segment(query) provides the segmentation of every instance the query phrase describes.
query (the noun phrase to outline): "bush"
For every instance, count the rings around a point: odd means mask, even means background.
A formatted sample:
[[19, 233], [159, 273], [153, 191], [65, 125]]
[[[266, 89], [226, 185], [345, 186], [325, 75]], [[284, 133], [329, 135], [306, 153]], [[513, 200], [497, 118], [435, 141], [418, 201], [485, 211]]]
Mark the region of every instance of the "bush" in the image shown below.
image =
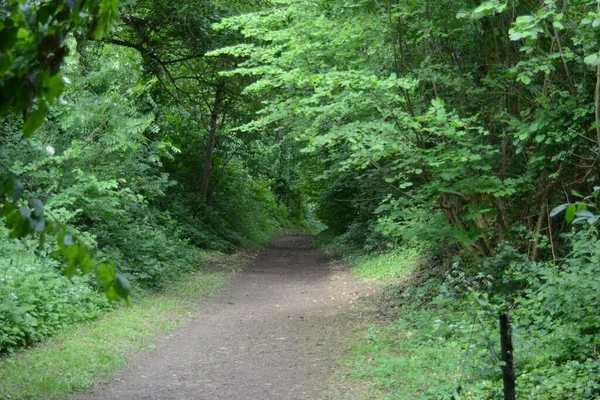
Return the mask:
[[[179, 124], [179, 108], [155, 103], [154, 79], [147, 79], [140, 54], [132, 50], [82, 42], [71, 54], [78, 54], [69, 66], [71, 84], [66, 85], [60, 101], [51, 108], [47, 122], [29, 140], [22, 137], [21, 117], [12, 114], [3, 120], [0, 138], [0, 164], [14, 174], [23, 185], [22, 199], [39, 199], [44, 205], [44, 215], [53, 226], [63, 227], [96, 256], [96, 261], [112, 260], [118, 272], [128, 277], [134, 288], [161, 289], [165, 284], [198, 267], [200, 260], [199, 248], [227, 251], [236, 246], [256, 246], [264, 243], [282, 229], [298, 225], [304, 217], [303, 196], [292, 184], [296, 179], [276, 180], [277, 168], [252, 173], [251, 166], [258, 160], [244, 151], [224, 161], [216, 150], [209, 199], [206, 203], [199, 196], [198, 166], [206, 145], [198, 130]], [[7, 242], [5, 230], [0, 230], [0, 270], [2, 303], [0, 311], [0, 353], [44, 339], [63, 326], [95, 317], [109, 306], [93, 283], [82, 277], [66, 278], [49, 253], [55, 250], [54, 229], [48, 228], [46, 243]]]
[[99, 224], [94, 230], [95, 234], [99, 237], [98, 242], [102, 255], [114, 261], [118, 266], [120, 271], [125, 274], [136, 284], [155, 289], [160, 288], [168, 281], [197, 267], [199, 262], [199, 250], [180, 237], [181, 233], [176, 227], [176, 223], [168, 214], [160, 213], [155, 210], [150, 209], [145, 211], [145, 216], [134, 218], [127, 224], [120, 226], [110, 223]]
[[95, 319], [103, 312], [111, 308], [105, 296], [92, 289], [88, 279], [80, 277], [69, 279], [59, 272], [60, 265], [52, 258], [33, 255], [31, 249], [17, 241], [8, 242], [5, 238], [8, 234], [0, 228], [0, 299], [0, 354], [11, 352], [20, 347], [40, 341], [52, 335], [61, 329], [73, 323]]
[[[356, 377], [373, 380], [376, 387], [390, 393], [404, 393], [399, 398], [434, 399], [456, 397], [456, 389], [461, 383], [463, 399], [502, 399], [502, 376], [499, 362], [500, 344], [498, 325], [498, 311], [508, 303], [514, 305], [511, 310], [518, 394], [519, 398], [548, 400], [600, 398], [598, 347], [600, 343], [600, 284], [597, 277], [600, 273], [600, 242], [595, 229], [572, 232], [565, 237], [571, 251], [556, 265], [550, 262], [533, 262], [518, 250], [508, 246], [482, 264], [458, 258], [444, 263], [440, 256], [443, 246], [414, 248], [402, 247], [383, 253], [350, 256], [359, 275], [377, 279], [387, 285], [391, 309], [401, 309], [400, 318], [392, 324], [375, 328], [356, 348], [353, 363]], [[411, 372], [416, 365], [420, 373]]]

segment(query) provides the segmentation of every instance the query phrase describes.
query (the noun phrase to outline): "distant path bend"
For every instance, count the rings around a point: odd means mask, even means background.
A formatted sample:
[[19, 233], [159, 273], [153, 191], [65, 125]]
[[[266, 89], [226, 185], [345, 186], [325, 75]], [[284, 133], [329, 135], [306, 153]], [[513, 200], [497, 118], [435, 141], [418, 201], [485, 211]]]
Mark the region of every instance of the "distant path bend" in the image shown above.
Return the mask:
[[361, 319], [357, 300], [371, 290], [346, 272], [335, 269], [324, 254], [314, 248], [311, 235], [286, 235], [274, 240], [236, 280], [222, 296], [202, 307], [197, 318], [175, 331], [170, 339], [158, 345], [156, 353], [141, 355], [110, 384], [99, 385], [92, 394], [76, 394], [72, 399], [179, 400], [187, 399], [206, 400], [309, 400], [337, 398], [349, 399], [353, 388], [345, 387], [331, 378], [336, 363], [343, 356], [354, 327]]

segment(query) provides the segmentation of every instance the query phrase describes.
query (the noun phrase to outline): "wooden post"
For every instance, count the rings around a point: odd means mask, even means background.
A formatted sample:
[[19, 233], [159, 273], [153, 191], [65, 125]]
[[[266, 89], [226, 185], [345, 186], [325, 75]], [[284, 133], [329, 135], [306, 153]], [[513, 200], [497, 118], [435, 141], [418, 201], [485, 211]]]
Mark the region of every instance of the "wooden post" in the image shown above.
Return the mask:
[[499, 316], [500, 333], [501, 341], [501, 357], [504, 364], [502, 368], [503, 374], [504, 400], [516, 400], [516, 394], [515, 390], [516, 388], [514, 364], [514, 352], [512, 340], [512, 331], [511, 327], [510, 316], [508, 312], [502, 312]]

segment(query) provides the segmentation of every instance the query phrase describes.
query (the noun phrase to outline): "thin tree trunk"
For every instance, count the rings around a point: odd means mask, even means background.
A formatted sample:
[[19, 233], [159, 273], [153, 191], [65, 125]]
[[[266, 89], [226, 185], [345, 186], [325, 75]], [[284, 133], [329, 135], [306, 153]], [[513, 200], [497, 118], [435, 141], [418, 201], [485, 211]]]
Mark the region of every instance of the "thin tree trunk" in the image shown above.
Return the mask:
[[556, 27], [552, 26], [553, 33], [559, 52], [565, 73], [568, 87], [571, 94], [574, 95], [575, 93], [575, 89], [573, 81], [563, 50], [559, 34]]
[[220, 79], [216, 88], [214, 104], [211, 113], [209, 136], [206, 150], [201, 189], [201, 198], [204, 203], [208, 200], [209, 186], [212, 170], [212, 166], [214, 147], [216, 134], [218, 127], [218, 122], [225, 91], [225, 80]]
[[540, 202], [540, 206], [538, 218], [535, 228], [534, 236], [533, 248], [529, 258], [533, 261], [537, 261], [538, 257], [539, 249], [539, 245], [541, 241], [542, 231], [544, 223], [547, 219], [547, 215], [548, 211], [547, 206], [547, 202], [551, 194], [550, 188], [548, 184], [548, 172], [544, 170], [540, 175], [539, 196]]
[[[595, 123], [597, 138], [597, 143], [600, 148], [600, 63], [597, 67], [597, 75], [595, 91]], [[599, 3], [599, 9], [600, 7], [600, 1]]]
[[534, 232], [535, 236], [534, 240], [533, 247], [530, 258], [533, 261], [537, 261], [538, 257], [539, 249], [539, 245], [541, 241], [541, 233], [543, 226], [544, 221], [546, 218], [546, 203], [543, 203], [540, 207], [540, 211]]
[[391, 42], [393, 51], [394, 59], [394, 69], [396, 74], [396, 78], [400, 76], [399, 63], [399, 56], [397, 47], [396, 42], [396, 38], [394, 30], [393, 21], [392, 11], [391, 6], [391, 0], [387, 0], [386, 4], [387, 6], [387, 13], [389, 24]]
[[[597, 138], [597, 143], [600, 148], [600, 63], [597, 67], [597, 75], [595, 91], [595, 122]], [[600, 0], [597, 3], [597, 9], [600, 14]]]
[[[398, 50], [397, 39], [398, 39], [395, 35], [393, 21], [392, 9], [391, 0], [387, 0], [385, 12], [387, 12], [387, 16], [389, 25], [391, 42], [394, 59], [394, 71], [398, 79], [400, 76], [400, 64], [402, 64], [403, 70], [406, 73], [406, 66], [402, 49]], [[414, 108], [413, 107], [409, 92], [407, 89], [403, 89], [404, 96], [407, 103], [408, 110], [411, 116], [415, 116]], [[400, 17], [398, 17], [398, 23], [397, 28], [399, 33], [401, 32], [400, 27]], [[402, 46], [401, 41], [399, 46]]]

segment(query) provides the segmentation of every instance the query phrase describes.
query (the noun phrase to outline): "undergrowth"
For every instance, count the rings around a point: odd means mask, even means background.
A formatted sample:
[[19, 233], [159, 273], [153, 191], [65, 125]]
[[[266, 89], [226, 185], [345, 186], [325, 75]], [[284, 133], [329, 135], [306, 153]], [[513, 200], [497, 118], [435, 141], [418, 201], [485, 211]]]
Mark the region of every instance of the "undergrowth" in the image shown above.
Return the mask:
[[152, 351], [159, 338], [183, 323], [197, 308], [198, 300], [218, 294], [242, 266], [248, 262], [249, 256], [243, 252], [227, 256], [205, 253], [205, 268], [185, 275], [168, 285], [159, 293], [152, 294], [146, 290], [134, 295], [134, 307], [122, 307], [116, 312], [106, 314], [97, 320], [67, 327], [54, 337], [35, 347], [19, 351], [10, 358], [0, 359], [0, 399], [65, 399], [70, 392], [89, 390], [94, 383], [109, 377], [112, 372], [125, 365], [129, 356], [136, 351]]
[[[368, 383], [372, 391], [369, 398], [406, 400], [421, 399], [503, 399], [497, 304], [503, 300], [489, 293], [517, 282], [526, 282], [511, 311], [517, 380], [517, 398], [533, 400], [600, 399], [600, 362], [597, 355], [598, 331], [593, 308], [598, 306], [598, 285], [594, 277], [600, 270], [598, 262], [600, 243], [584, 231], [571, 234], [572, 253], [557, 266], [550, 263], [532, 262], [509, 248], [476, 269], [460, 258], [441, 259], [426, 247], [399, 247], [387, 252], [371, 254], [345, 249], [344, 258], [352, 264], [354, 273], [382, 286], [382, 295], [378, 305], [379, 313], [387, 316], [384, 322], [372, 322], [361, 328], [361, 339], [354, 343], [349, 357], [341, 361], [341, 370], [348, 379]], [[498, 262], [508, 266], [502, 277], [487, 273], [486, 268], [493, 269]]]
[[[305, 226], [303, 196], [292, 173], [282, 174], [286, 159], [276, 162], [277, 154], [256, 152], [255, 157], [245, 153], [243, 143], [236, 142], [234, 149], [224, 145], [216, 151], [209, 193], [203, 199], [198, 178], [207, 145], [203, 130], [189, 127], [190, 121], [169, 104], [160, 107], [153, 99], [155, 81], [144, 72], [142, 56], [132, 49], [80, 42], [71, 36], [67, 43], [70, 55], [66, 61], [65, 79], [70, 81], [45, 124], [31, 138], [24, 138], [20, 118], [12, 114], [2, 120], [0, 128], [0, 307], [0, 357], [43, 341], [76, 323], [93, 320], [114, 307], [104, 297], [128, 297], [130, 282], [133, 291], [159, 291], [197, 269], [206, 251], [231, 252], [238, 248], [259, 247], [283, 230]], [[100, 268], [104, 264], [114, 264], [114, 270], [101, 280]], [[260, 143], [261, 148], [271, 149], [275, 143]], [[33, 221], [28, 207], [36, 203]], [[119, 281], [121, 295], [111, 288]], [[221, 120], [223, 135], [230, 128]], [[259, 168], [259, 159], [271, 168]], [[29, 232], [35, 226], [37, 233]]]

